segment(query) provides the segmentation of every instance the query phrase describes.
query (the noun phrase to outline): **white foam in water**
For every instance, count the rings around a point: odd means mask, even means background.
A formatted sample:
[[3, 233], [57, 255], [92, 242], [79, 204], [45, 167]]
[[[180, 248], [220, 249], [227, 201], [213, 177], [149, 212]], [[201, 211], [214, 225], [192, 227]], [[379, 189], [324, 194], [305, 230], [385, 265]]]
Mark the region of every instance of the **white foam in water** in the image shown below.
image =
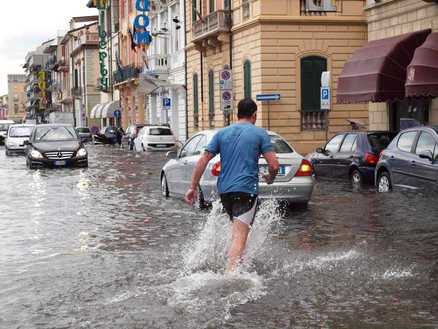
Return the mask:
[[253, 261], [262, 256], [264, 249], [269, 247], [271, 233], [280, 223], [280, 217], [276, 211], [277, 206], [275, 202], [271, 201], [264, 202], [257, 213], [254, 224], [250, 232], [247, 247], [243, 257], [243, 261], [237, 272], [233, 274], [224, 274], [227, 260], [227, 254], [231, 238], [231, 224], [228, 215], [224, 213], [220, 201], [216, 201], [198, 235], [182, 252], [184, 267], [181, 277], [171, 284], [173, 294], [168, 301], [171, 306], [182, 308], [192, 314], [204, 314], [209, 313], [219, 321], [230, 318], [230, 311], [235, 307], [258, 299], [265, 294], [264, 277], [251, 270]]

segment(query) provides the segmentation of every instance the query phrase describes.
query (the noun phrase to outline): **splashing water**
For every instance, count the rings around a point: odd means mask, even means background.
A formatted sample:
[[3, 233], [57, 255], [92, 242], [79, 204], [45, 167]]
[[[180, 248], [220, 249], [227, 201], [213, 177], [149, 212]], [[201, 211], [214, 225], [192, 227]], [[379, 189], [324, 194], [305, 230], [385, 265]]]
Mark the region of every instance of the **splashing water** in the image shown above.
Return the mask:
[[281, 223], [281, 218], [277, 212], [277, 203], [270, 200], [262, 203], [257, 214], [249, 235], [247, 247], [243, 256], [243, 261], [237, 272], [232, 274], [224, 273], [227, 260], [227, 254], [231, 239], [231, 224], [228, 215], [224, 213], [220, 201], [214, 202], [211, 210], [197, 237], [184, 248], [182, 253], [184, 266], [181, 276], [171, 284], [173, 295], [169, 298], [168, 304], [178, 309], [180, 308], [198, 318], [202, 315], [210, 318], [205, 327], [215, 326], [230, 318], [232, 308], [258, 299], [266, 294], [264, 282], [265, 278], [256, 272], [253, 265], [255, 260], [262, 261], [264, 251], [270, 247], [272, 234]]

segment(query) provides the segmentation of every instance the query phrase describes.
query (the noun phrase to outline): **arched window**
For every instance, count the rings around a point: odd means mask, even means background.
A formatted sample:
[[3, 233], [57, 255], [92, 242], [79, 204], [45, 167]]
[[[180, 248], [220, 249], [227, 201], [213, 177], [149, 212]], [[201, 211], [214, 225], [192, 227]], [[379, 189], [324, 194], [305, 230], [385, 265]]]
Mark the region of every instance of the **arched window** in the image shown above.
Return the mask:
[[214, 91], [214, 74], [213, 70], [210, 70], [208, 74], [209, 92], [209, 123], [210, 127], [213, 127], [214, 125], [215, 108], [214, 101], [214, 96], [215, 98]]
[[193, 102], [194, 128], [198, 128], [199, 126], [199, 102], [198, 83], [198, 76], [199, 75], [195, 74], [193, 76]]
[[243, 67], [244, 75], [244, 98], [252, 97], [252, 89], [251, 66], [251, 62], [248, 60], [247, 59], [244, 63]]
[[301, 111], [306, 112], [314, 112], [321, 111], [320, 96], [321, 80], [321, 76], [322, 72], [327, 70], [327, 59], [319, 56], [309, 56], [301, 59]]

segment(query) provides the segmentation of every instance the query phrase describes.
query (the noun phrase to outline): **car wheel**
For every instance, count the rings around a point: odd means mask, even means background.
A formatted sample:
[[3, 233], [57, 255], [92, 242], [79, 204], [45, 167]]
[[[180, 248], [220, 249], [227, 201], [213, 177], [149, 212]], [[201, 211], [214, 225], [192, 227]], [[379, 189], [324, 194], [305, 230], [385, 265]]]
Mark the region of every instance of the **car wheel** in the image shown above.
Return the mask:
[[163, 172], [163, 174], [161, 178], [161, 188], [162, 196], [168, 198], [170, 193], [169, 192], [167, 180], [166, 176]]
[[358, 187], [362, 186], [363, 180], [362, 175], [358, 169], [353, 169], [353, 170], [350, 175], [350, 178], [351, 182], [354, 187]]
[[388, 172], [386, 171], [385, 171], [381, 173], [378, 178], [377, 183], [378, 192], [382, 193], [386, 193], [391, 191], [392, 189], [392, 185], [390, 176]]

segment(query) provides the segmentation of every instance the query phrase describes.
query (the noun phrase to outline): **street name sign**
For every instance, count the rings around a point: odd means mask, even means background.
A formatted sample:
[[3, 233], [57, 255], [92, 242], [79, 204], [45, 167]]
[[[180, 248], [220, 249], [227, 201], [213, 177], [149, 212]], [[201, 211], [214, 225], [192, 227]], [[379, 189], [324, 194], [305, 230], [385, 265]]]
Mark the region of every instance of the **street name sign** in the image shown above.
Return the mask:
[[259, 101], [276, 101], [280, 100], [281, 96], [280, 94], [260, 94], [256, 95], [256, 100]]

